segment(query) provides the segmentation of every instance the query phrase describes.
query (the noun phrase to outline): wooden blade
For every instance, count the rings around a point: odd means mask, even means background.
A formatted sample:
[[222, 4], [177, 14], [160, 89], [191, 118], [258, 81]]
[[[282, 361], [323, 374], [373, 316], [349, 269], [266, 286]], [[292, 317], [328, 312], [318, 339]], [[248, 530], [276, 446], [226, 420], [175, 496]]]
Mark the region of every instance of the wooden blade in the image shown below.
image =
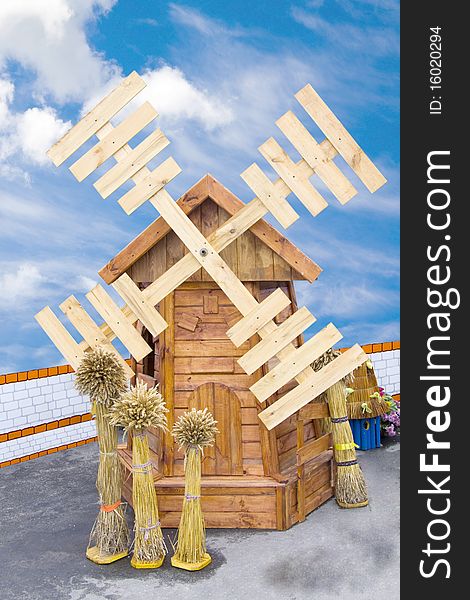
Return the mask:
[[135, 71], [128, 76], [78, 123], [73, 127], [56, 143], [50, 148], [47, 154], [56, 166], [60, 165], [83, 144], [95, 134], [135, 96], [146, 87], [145, 83]]
[[307, 379], [263, 411], [259, 413], [259, 417], [269, 431], [278, 425], [325, 391], [335, 383], [350, 373], [356, 368], [368, 360], [367, 356], [360, 346], [356, 344], [340, 356]]
[[386, 179], [380, 172], [335, 115], [329, 108], [309, 83], [305, 87], [295, 94], [296, 98], [310, 116], [316, 123], [347, 163], [351, 167], [368, 189], [370, 192], [374, 192], [386, 183]]
[[150, 103], [146, 102], [114, 128], [106, 135], [94, 146], [79, 159], [71, 165], [70, 170], [79, 182], [83, 181], [89, 175], [126, 144], [146, 126], [159, 115]]
[[135, 376], [132, 369], [108, 340], [99, 327], [80, 304], [76, 298], [72, 295], [63, 302], [60, 306], [62, 312], [66, 315], [77, 330], [83, 337], [89, 346], [92, 348], [99, 346], [114, 354], [123, 368], [128, 380]]
[[258, 401], [263, 402], [291, 380], [336, 343], [343, 337], [333, 324], [331, 323], [293, 352], [289, 358], [281, 362], [272, 369], [263, 377], [250, 387], [250, 391], [257, 397]]
[[328, 206], [327, 202], [314, 186], [305, 178], [303, 178], [296, 165], [279, 145], [274, 138], [270, 138], [263, 144], [258, 149], [263, 156], [309, 211], [312, 215], [316, 216]]
[[48, 306], [47, 306], [34, 316], [37, 321], [70, 365], [76, 370], [85, 353], [71, 335]]
[[315, 172], [329, 188], [343, 205], [358, 193], [352, 184], [332, 160], [327, 157], [327, 155], [309, 132], [291, 111], [289, 111], [276, 121], [276, 124], [296, 149], [302, 157], [315, 171]]

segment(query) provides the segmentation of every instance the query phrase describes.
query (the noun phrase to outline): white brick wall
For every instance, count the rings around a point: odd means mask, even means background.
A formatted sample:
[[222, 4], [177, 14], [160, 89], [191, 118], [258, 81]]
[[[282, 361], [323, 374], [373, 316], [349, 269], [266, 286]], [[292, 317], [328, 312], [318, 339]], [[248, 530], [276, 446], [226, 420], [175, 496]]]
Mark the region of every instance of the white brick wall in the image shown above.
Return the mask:
[[90, 438], [96, 436], [96, 428], [94, 420], [82, 423], [68, 426], [24, 437], [1, 443], [0, 444], [0, 462], [10, 460], [52, 448]]
[[64, 418], [89, 412], [90, 408], [88, 397], [79, 395], [74, 386], [74, 373], [54, 376], [15, 383], [0, 385], [0, 433], [8, 432]]
[[[88, 397], [79, 395], [74, 386], [74, 374], [65, 374], [15, 383], [0, 385], [0, 434], [90, 412], [90, 405]], [[22, 457], [33, 453], [96, 436], [95, 422], [89, 421], [0, 443], [0, 462]], [[391, 395], [400, 393], [400, 349], [370, 354], [379, 384]]]
[[370, 354], [371, 361], [372, 361], [379, 385], [385, 389], [386, 393], [392, 395], [400, 393], [400, 350], [390, 350], [392, 351], [380, 352]]

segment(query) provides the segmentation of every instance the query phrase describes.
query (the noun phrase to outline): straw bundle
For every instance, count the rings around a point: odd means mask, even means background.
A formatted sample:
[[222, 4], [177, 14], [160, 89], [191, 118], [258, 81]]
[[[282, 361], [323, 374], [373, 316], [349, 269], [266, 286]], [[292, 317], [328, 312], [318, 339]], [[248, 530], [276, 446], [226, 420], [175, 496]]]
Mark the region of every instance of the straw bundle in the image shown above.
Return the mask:
[[347, 398], [348, 419], [355, 419], [374, 418], [389, 412], [389, 406], [385, 400], [380, 396], [383, 392], [382, 388], [379, 388], [373, 367], [372, 362], [369, 360], [354, 371], [354, 381], [351, 387], [353, 388]]
[[[349, 374], [326, 391], [323, 398], [328, 402], [331, 421], [331, 431], [333, 439], [334, 456], [337, 468], [337, 476], [335, 490], [337, 503], [344, 508], [351, 508], [364, 506], [368, 504], [366, 485], [362, 471], [357, 461], [353, 437], [347, 414], [347, 403], [346, 399], [348, 388], [354, 381], [353, 375]], [[316, 372], [340, 355], [340, 351], [331, 349], [321, 356], [312, 366]]]
[[[332, 348], [330, 348], [311, 364], [314, 371], [316, 372], [320, 370], [330, 362], [342, 354], [340, 351]], [[322, 434], [327, 434], [332, 432], [332, 426], [330, 417], [318, 420]], [[326, 391], [316, 398], [313, 402], [328, 402], [328, 392]], [[351, 385], [354, 378], [353, 377], [352, 373], [341, 379], [346, 387]]]
[[127, 383], [124, 371], [114, 354], [98, 347], [87, 352], [76, 372], [75, 386], [80, 393], [89, 395], [94, 405], [99, 446], [99, 464], [96, 485], [99, 494], [100, 510], [91, 531], [86, 556], [91, 560], [99, 564], [108, 564], [128, 555], [129, 533], [121, 500], [122, 472], [117, 452], [117, 430], [110, 423], [107, 417], [107, 411], [127, 387]]
[[182, 415], [174, 425], [172, 433], [180, 447], [185, 450], [185, 493], [175, 552], [171, 562], [173, 566], [188, 570], [200, 570], [211, 562], [211, 556], [206, 552], [205, 527], [200, 498], [201, 494], [201, 457], [204, 447], [212, 446], [217, 432], [216, 423], [208, 409], [198, 410], [194, 409]]
[[354, 440], [347, 415], [346, 396], [346, 390], [342, 382], [338, 382], [327, 390], [329, 410], [331, 416], [334, 456], [337, 468], [337, 476], [335, 490], [337, 503], [344, 508], [352, 508], [366, 506], [368, 502], [366, 485], [362, 471], [357, 461]]
[[148, 438], [146, 432], [148, 427], [157, 427], [163, 430], [167, 429], [166, 408], [165, 403], [157, 388], [147, 388], [147, 384], [138, 380], [136, 386], [122, 396], [113, 406], [110, 411], [110, 422], [115, 425], [123, 426], [126, 432], [133, 431], [132, 439], [133, 504], [135, 516], [135, 532], [133, 556], [130, 564], [136, 568], [158, 568], [163, 562], [166, 553], [166, 549], [160, 524], [157, 497], [152, 474], [152, 465], [150, 460]]

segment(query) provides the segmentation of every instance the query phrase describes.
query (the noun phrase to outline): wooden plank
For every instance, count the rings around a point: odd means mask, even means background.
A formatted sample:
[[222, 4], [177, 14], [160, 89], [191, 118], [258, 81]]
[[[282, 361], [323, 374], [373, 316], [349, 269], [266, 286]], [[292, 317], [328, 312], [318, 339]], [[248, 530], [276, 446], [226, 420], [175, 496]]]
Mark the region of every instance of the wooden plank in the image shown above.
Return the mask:
[[211, 374], [218, 373], [234, 373], [234, 360], [230, 357], [177, 357], [175, 360], [175, 373], [181, 374], [184, 373], [192, 374], [203, 373]]
[[257, 398], [259, 402], [265, 401], [281, 387], [287, 383], [299, 373], [330, 348], [343, 337], [334, 325], [330, 323], [318, 333], [297, 349], [291, 354], [289, 358], [283, 360], [264, 376], [249, 388]]
[[133, 98], [146, 87], [144, 80], [134, 71], [127, 77], [113, 90], [102, 100], [82, 119], [73, 127], [57, 142], [48, 150], [47, 154], [56, 166], [60, 165], [80, 147], [84, 143], [98, 131]]
[[274, 292], [267, 297], [264, 301], [260, 303], [251, 311], [247, 314], [237, 323], [227, 331], [227, 335], [236, 346], [239, 346], [257, 332], [273, 318], [277, 314], [283, 309], [290, 304], [290, 300], [279, 287]]
[[303, 465], [310, 460], [323, 452], [327, 450], [331, 447], [331, 438], [330, 434], [326, 434], [317, 439], [311, 440], [306, 444], [297, 450], [297, 457], [296, 462], [297, 466]]
[[159, 191], [163, 190], [164, 186], [181, 172], [181, 168], [171, 156], [153, 170], [139, 183], [120, 198], [118, 202], [125, 212], [129, 215], [131, 214], [146, 201]]
[[244, 171], [240, 176], [284, 228], [287, 228], [297, 220], [299, 216], [283, 196], [278, 191], [271, 181], [256, 163], [254, 163]]
[[243, 345], [236, 349], [229, 339], [225, 340], [187, 340], [176, 341], [175, 346], [175, 355], [181, 357], [236, 357], [240, 355], [249, 348], [248, 344]]
[[244, 369], [246, 373], [250, 374], [277, 354], [279, 350], [283, 349], [306, 329], [317, 320], [306, 307], [302, 307], [286, 320], [270, 334], [263, 339], [242, 357], [238, 360], [238, 364]]
[[178, 317], [176, 324], [179, 327], [188, 331], [194, 332], [195, 331], [199, 321], [199, 317], [189, 314], [185, 313]]
[[115, 127], [100, 141], [70, 166], [70, 170], [79, 182], [83, 181], [88, 176], [116, 152], [120, 149], [153, 120], [158, 116], [157, 112], [149, 102], [146, 102]]
[[295, 97], [333, 145], [339, 153], [358, 176], [370, 192], [374, 192], [386, 183], [386, 179], [375, 166], [349, 133], [336, 116], [329, 108], [309, 83], [305, 87], [295, 94]]
[[[200, 231], [206, 239], [210, 234], [218, 228], [219, 222], [219, 218], [218, 207], [212, 200], [208, 199], [201, 206], [201, 226]], [[213, 279], [205, 269], [202, 269], [201, 278], [202, 281], [212, 281]]]
[[142, 293], [129, 276], [125, 272], [121, 277], [114, 282], [112, 286], [121, 296], [129, 307], [148, 330], [155, 336], [159, 335], [168, 325], [158, 311], [149, 303], [145, 299]]
[[75, 341], [71, 335], [48, 306], [46, 306], [34, 316], [36, 320], [58, 349], [76, 371], [84, 355], [83, 350]]
[[314, 419], [318, 419], [327, 418], [330, 416], [328, 406], [325, 402], [314, 402], [307, 405], [300, 409], [299, 414], [299, 419], [305, 420]]
[[94, 187], [103, 198], [106, 198], [132, 177], [160, 152], [170, 143], [168, 139], [159, 128], [152, 132], [137, 146], [128, 153], [123, 159], [118, 162], [94, 183]]
[[206, 270], [235, 305], [243, 313], [247, 313], [257, 305], [256, 301], [247, 289], [228, 266], [220, 257], [201, 233], [173, 200], [166, 190], [162, 190], [151, 198], [150, 202], [161, 214], [201, 265]]
[[[240, 276], [238, 268], [238, 263], [237, 244], [233, 243], [227, 246], [222, 250], [219, 253], [221, 257], [227, 264], [240, 280], [244, 281]], [[218, 208], [219, 227], [224, 223], [229, 220], [231, 215], [221, 207], [219, 205]]]
[[121, 310], [103, 288], [99, 284], [85, 295], [86, 297], [116, 335], [126, 347], [138, 362], [152, 351], [152, 350], [133, 326], [124, 318]]
[[161, 306], [162, 314], [169, 325], [160, 336], [161, 358], [161, 392], [165, 400], [166, 406], [169, 412], [167, 414], [167, 430], [163, 433], [164, 439], [163, 470], [165, 475], [170, 476], [173, 474], [174, 466], [174, 456], [175, 446], [173, 437], [171, 432], [174, 424], [175, 380], [174, 366], [175, 346], [175, 325], [174, 321], [175, 307], [175, 294], [172, 293], [163, 299]]
[[101, 346], [114, 354], [124, 370], [129, 379], [134, 377], [134, 372], [128, 364], [114, 347], [107, 339], [100, 328], [83, 308], [75, 297], [72, 295], [60, 305], [60, 309], [68, 318], [77, 330], [91, 347]]
[[210, 411], [217, 422], [218, 432], [215, 438], [215, 445], [205, 450], [202, 471], [203, 475], [243, 475], [241, 429], [240, 403], [237, 397], [227, 386], [213, 383], [206, 383], [196, 389], [189, 399], [189, 409], [195, 408], [199, 410], [206, 408]]
[[203, 295], [203, 314], [219, 314], [218, 296], [209, 292]]
[[255, 254], [254, 258], [255, 266], [255, 275], [257, 281], [273, 281], [274, 277], [274, 273], [273, 252], [259, 239], [255, 237]]
[[296, 165], [276, 141], [274, 138], [270, 138], [258, 148], [262, 155], [295, 194], [306, 208], [310, 211], [312, 215], [316, 216], [328, 205], [326, 201], [323, 197], [309, 181], [308, 178], [302, 177], [300, 172]]
[[296, 149], [303, 158], [315, 171], [315, 172], [328, 187], [343, 205], [358, 193], [352, 184], [333, 161], [329, 160], [326, 153], [321, 147], [310, 133], [297, 118], [292, 111], [289, 111], [276, 121], [276, 124]]
[[259, 414], [259, 417], [268, 429], [272, 429], [325, 391], [356, 368], [368, 360], [367, 356], [360, 346], [357, 344], [345, 352], [340, 356], [294, 388]]

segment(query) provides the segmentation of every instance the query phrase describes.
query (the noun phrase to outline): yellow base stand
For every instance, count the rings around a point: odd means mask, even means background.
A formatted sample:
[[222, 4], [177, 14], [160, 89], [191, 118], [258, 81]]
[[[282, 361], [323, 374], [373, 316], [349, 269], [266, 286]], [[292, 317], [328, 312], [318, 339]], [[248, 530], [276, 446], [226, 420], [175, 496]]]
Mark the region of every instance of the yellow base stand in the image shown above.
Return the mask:
[[86, 553], [86, 557], [93, 562], [97, 564], [110, 564], [127, 556], [128, 556], [128, 550], [123, 551], [123, 552], [111, 555], [107, 554], [101, 554], [98, 547], [95, 546], [87, 549]]
[[367, 499], [366, 501], [354, 504], [350, 504], [341, 502], [337, 500], [336, 500], [338, 505], [342, 508], [348, 508], [346, 509], [354, 508], [358, 508], [367, 506], [369, 503], [369, 501]]
[[178, 568], [190, 571], [197, 571], [203, 569], [211, 563], [211, 558], [209, 554], [205, 553], [202, 560], [196, 563], [187, 563], [180, 561], [173, 556], [171, 559], [172, 566]]
[[165, 556], [161, 556], [163, 557], [157, 561], [153, 562], [142, 562], [137, 559], [133, 556], [131, 560], [131, 566], [137, 569], [154, 569], [158, 568], [163, 564]]

